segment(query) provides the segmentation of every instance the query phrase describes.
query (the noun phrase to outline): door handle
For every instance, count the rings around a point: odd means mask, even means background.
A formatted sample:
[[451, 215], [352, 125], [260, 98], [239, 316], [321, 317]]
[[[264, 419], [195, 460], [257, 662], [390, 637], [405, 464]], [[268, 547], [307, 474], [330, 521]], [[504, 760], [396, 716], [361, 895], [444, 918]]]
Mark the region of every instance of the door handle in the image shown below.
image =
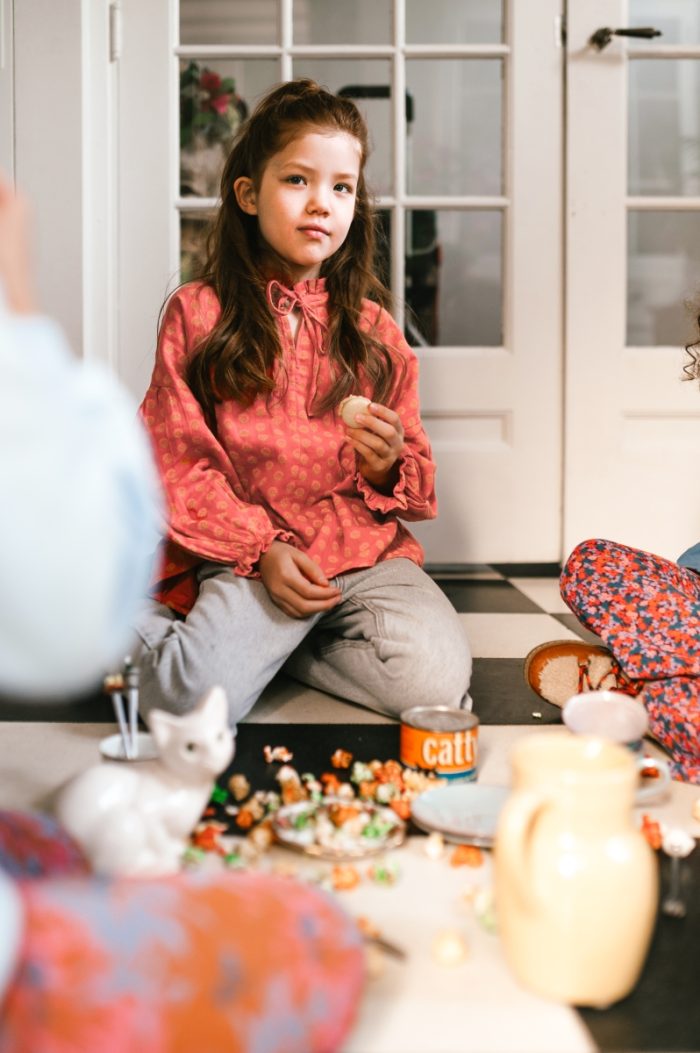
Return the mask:
[[605, 48], [610, 42], [614, 36], [620, 36], [646, 39], [650, 39], [662, 35], [662, 31], [651, 27], [646, 27], [624, 28], [614, 29], [606, 27], [602, 27], [595, 31], [589, 39], [588, 43], [595, 47], [599, 51]]

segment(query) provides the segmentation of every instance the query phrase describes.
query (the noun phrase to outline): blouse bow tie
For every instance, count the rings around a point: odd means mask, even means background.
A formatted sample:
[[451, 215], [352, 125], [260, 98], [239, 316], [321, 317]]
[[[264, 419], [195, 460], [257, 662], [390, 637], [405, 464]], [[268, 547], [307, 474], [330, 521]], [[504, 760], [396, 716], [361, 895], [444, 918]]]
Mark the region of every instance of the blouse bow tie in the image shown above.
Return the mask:
[[277, 315], [286, 316], [298, 308], [301, 312], [310, 340], [315, 359], [312, 367], [306, 401], [306, 406], [309, 417], [316, 416], [315, 401], [322, 373], [328, 373], [328, 358], [325, 343], [325, 335], [328, 329], [327, 321], [316, 313], [311, 305], [317, 296], [310, 292], [305, 295], [303, 289], [289, 289], [273, 278], [267, 283], [266, 296], [271, 308]]
[[310, 304], [309, 299], [300, 292], [286, 287], [273, 278], [268, 283], [266, 289], [267, 300], [275, 313], [282, 316], [288, 316], [296, 307], [300, 309], [310, 334], [314, 351], [320, 354], [324, 354], [326, 350], [324, 344], [324, 334], [328, 327], [326, 322], [316, 314]]

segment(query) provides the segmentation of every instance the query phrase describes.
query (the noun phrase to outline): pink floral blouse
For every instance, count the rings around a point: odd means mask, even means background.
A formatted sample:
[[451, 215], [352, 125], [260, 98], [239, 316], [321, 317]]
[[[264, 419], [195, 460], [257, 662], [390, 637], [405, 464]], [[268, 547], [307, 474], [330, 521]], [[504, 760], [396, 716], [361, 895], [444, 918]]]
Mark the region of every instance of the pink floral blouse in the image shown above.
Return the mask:
[[[217, 406], [215, 435], [184, 378], [188, 358], [219, 317], [220, 307], [214, 290], [198, 282], [183, 286], [170, 298], [161, 327], [154, 371], [140, 411], [151, 436], [167, 500], [169, 524], [155, 596], [173, 609], [187, 614], [196, 597], [195, 567], [205, 559], [228, 564], [236, 575], [255, 576], [258, 558], [276, 539], [291, 543], [315, 560], [329, 577], [401, 556], [422, 564], [423, 549], [399, 520], [421, 520], [435, 517], [434, 464], [419, 412], [417, 360], [390, 314], [366, 300], [362, 319], [387, 348], [397, 364], [397, 382], [386, 403], [399, 414], [406, 434], [397, 483], [390, 495], [380, 493], [358, 473], [355, 454], [336, 411], [316, 412], [314, 407], [333, 381], [325, 341], [328, 317], [325, 279], [314, 279], [286, 289], [274, 280], [268, 284], [268, 300], [277, 317], [282, 353], [275, 371], [275, 390], [271, 399], [262, 394], [247, 408], [230, 399]], [[295, 340], [287, 316], [297, 307], [301, 315]], [[366, 383], [356, 392], [372, 397]]]

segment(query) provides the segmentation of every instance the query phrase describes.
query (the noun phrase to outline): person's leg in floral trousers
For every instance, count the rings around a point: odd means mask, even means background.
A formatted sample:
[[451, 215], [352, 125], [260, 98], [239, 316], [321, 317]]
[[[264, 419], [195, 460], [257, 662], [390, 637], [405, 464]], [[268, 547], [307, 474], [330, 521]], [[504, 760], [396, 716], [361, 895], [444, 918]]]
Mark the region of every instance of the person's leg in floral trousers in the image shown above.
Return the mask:
[[634, 693], [647, 708], [651, 733], [671, 753], [674, 777], [700, 784], [700, 575], [663, 558], [610, 541], [597, 539], [580, 543], [567, 561], [560, 580], [562, 597], [584, 626], [599, 636], [611, 651], [625, 679], [629, 693]]

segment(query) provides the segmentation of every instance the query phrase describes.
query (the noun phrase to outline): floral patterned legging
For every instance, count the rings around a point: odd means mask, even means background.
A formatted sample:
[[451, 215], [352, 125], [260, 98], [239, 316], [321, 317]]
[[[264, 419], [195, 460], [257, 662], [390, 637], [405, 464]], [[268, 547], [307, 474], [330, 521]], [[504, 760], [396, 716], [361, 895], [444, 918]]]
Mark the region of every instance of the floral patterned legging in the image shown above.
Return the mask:
[[657, 556], [610, 541], [597, 539], [583, 542], [573, 551], [563, 570], [560, 583], [562, 597], [584, 626], [601, 637], [648, 712], [651, 733], [670, 752], [674, 777], [700, 784], [700, 574]]

